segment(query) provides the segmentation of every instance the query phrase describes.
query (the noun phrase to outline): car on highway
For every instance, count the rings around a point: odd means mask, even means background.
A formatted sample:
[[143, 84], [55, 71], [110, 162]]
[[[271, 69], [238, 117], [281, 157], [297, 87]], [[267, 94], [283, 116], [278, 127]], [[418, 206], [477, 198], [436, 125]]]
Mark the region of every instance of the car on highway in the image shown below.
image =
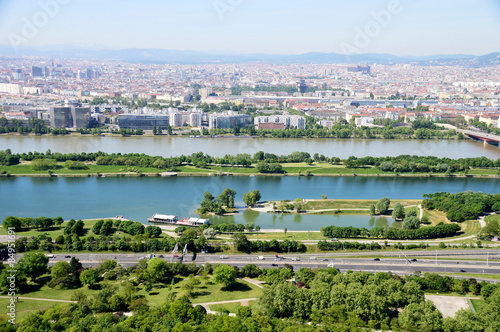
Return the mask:
[[179, 257], [179, 255], [178, 254], [174, 254], [174, 257]]
[[417, 259], [414, 258], [409, 261], [413, 262], [417, 262]]
[[159, 258], [164, 258], [164, 256], [163, 255], [159, 255]]
[[324, 258], [323, 261], [328, 261], [328, 259], [326, 258]]
[[460, 272], [465, 273], [467, 271], [463, 269], [460, 269], [459, 273]]
[[257, 259], [260, 260], [264, 260], [265, 259], [264, 256], [258, 256]]
[[278, 257], [274, 259], [276, 260], [274, 261], [280, 261], [284, 258]]
[[293, 256], [292, 261], [300, 261], [300, 258], [296, 257], [294, 257]]
[[271, 264], [271, 266], [276, 267], [278, 267], [278, 264], [273, 264], [275, 263]]
[[336, 238], [331, 238], [330, 241], [336, 242], [339, 240]]
[[71, 256], [67, 255], [66, 254], [65, 258], [71, 258]]
[[228, 259], [229, 257], [225, 255], [223, 255], [218, 258], [222, 259]]
[[380, 261], [380, 258], [375, 258], [372, 260], [376, 261]]
[[311, 258], [310, 256], [310, 260], [316, 260], [316, 257], [312, 256]]

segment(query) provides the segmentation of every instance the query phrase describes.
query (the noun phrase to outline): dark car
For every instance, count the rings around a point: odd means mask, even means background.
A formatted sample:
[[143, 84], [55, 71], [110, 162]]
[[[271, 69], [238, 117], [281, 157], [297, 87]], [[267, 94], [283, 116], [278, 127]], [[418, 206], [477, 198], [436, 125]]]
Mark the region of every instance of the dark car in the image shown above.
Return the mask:
[[415, 259], [411, 259], [411, 262], [417, 262], [417, 259], [413, 258]]
[[68, 255], [66, 256], [64, 257], [66, 258], [70, 258], [72, 257]]
[[326, 258], [324, 258], [323, 261], [328, 261], [328, 259]]
[[278, 267], [278, 264], [271, 264], [271, 266], [276, 267]]
[[159, 258], [164, 258], [164, 256], [163, 255], [159, 255]]
[[374, 261], [380, 261], [380, 258], [374, 258]]
[[466, 272], [466, 271], [462, 269], [458, 272], [462, 272], [462, 273]]

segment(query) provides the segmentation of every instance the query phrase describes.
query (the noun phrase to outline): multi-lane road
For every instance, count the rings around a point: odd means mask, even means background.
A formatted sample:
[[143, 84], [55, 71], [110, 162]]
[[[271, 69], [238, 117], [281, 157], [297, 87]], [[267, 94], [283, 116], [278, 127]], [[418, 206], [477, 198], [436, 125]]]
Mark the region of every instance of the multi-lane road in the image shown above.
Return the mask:
[[[424, 272], [449, 273], [457, 275], [467, 273], [484, 275], [487, 280], [488, 275], [496, 274], [500, 276], [500, 250], [461, 250], [432, 252], [423, 250], [424, 251], [397, 252], [312, 254], [306, 255], [288, 254], [280, 255], [281, 259], [277, 261], [275, 255], [250, 255], [190, 254], [183, 257], [179, 253], [177, 257], [172, 254], [162, 254], [161, 258], [169, 262], [182, 262], [186, 264], [193, 262], [198, 265], [209, 263], [221, 263], [241, 267], [251, 263], [261, 267], [269, 268], [274, 267], [281, 267], [287, 264], [292, 265], [295, 270], [301, 267], [318, 268], [325, 268], [332, 264], [342, 272], [349, 270], [372, 272], [391, 272], [399, 274], [411, 274], [417, 271]], [[142, 258], [148, 257], [152, 254], [106, 254], [58, 253], [48, 260], [50, 265], [58, 261], [69, 261], [72, 257], [76, 257], [86, 266], [94, 266], [104, 259], [111, 259], [115, 260], [126, 268], [135, 265]]]

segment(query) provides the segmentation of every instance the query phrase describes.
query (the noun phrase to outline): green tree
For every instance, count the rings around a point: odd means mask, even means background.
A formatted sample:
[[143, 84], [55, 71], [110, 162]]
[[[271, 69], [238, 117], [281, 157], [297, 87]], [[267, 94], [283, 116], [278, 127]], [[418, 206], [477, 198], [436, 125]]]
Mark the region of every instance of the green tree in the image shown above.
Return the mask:
[[17, 231], [21, 229], [22, 222], [21, 221], [19, 218], [13, 216], [9, 216], [4, 220], [3, 220], [2, 224], [5, 230], [6, 230], [9, 228], [14, 228], [15, 231]]
[[236, 250], [243, 252], [249, 252], [251, 247], [251, 244], [246, 235], [242, 233], [238, 232], [234, 234], [233, 233], [232, 239], [233, 237], [233, 244]]
[[225, 289], [226, 289], [232, 284], [235, 282], [237, 273], [236, 273], [235, 269], [227, 265], [221, 265], [214, 269], [214, 270], [213, 274], [215, 282], [222, 284], [223, 284]]
[[371, 204], [373, 205], [370, 205], [369, 210], [370, 208], [370, 213], [371, 215], [375, 215], [375, 205]]
[[155, 257], [148, 262], [147, 266], [147, 270], [152, 278], [156, 281], [160, 281], [164, 279], [168, 272], [168, 265], [163, 259]]
[[420, 228], [420, 220], [417, 218], [419, 217], [411, 216], [410, 217], [406, 217], [403, 222], [403, 229], [406, 230], [416, 229]]
[[234, 200], [236, 195], [236, 191], [232, 189], [226, 188], [218, 197], [218, 199], [222, 204], [223, 205], [229, 208], [233, 208], [234, 206]]
[[389, 207], [390, 203], [390, 199], [386, 197], [382, 197], [378, 202], [377, 201], [376, 208], [379, 212], [379, 214], [385, 214]]
[[261, 195], [259, 190], [250, 190], [249, 192], [244, 194], [243, 199], [243, 200], [247, 206], [253, 207], [261, 198]]
[[99, 273], [96, 269], [90, 268], [83, 271], [80, 275], [80, 280], [82, 284], [87, 285], [91, 288], [97, 283], [99, 282], [100, 278]]
[[51, 269], [51, 273], [52, 279], [56, 279], [67, 276], [71, 271], [70, 265], [65, 261], [60, 261], [55, 263], [53, 267]]
[[412, 303], [406, 306], [400, 314], [398, 319], [400, 324], [402, 327], [411, 331], [415, 330], [418, 331], [436, 331], [440, 330], [442, 323], [442, 316], [431, 301], [426, 301], [419, 303]]
[[396, 203], [392, 212], [392, 217], [395, 219], [403, 219], [405, 216], [405, 212], [404, 208], [400, 203]]
[[23, 257], [23, 258], [19, 260], [19, 265], [22, 270], [26, 275], [31, 277], [32, 281], [36, 281], [36, 278], [44, 274], [48, 271], [48, 266], [49, 258], [42, 253], [38, 253], [28, 252]]

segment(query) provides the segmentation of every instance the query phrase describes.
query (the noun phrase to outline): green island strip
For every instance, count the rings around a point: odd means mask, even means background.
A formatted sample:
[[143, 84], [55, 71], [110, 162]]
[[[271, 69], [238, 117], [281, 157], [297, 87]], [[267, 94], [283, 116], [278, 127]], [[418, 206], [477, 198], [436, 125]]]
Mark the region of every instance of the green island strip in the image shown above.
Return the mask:
[[200, 152], [185, 156], [166, 158], [141, 154], [109, 154], [101, 152], [94, 153], [68, 154], [54, 153], [49, 150], [45, 153], [33, 152], [16, 154], [7, 149], [0, 152], [0, 176], [27, 176], [40, 177], [63, 176], [69, 177], [92, 176], [365, 176], [438, 177], [500, 177], [500, 160], [491, 160], [484, 157], [478, 158], [466, 158], [456, 159], [403, 155], [396, 157], [365, 157], [361, 158], [351, 157], [344, 159], [316, 154], [312, 156], [306, 152], [295, 152], [284, 156], [258, 152], [252, 156], [248, 154], [227, 155], [221, 158], [211, 157]]

